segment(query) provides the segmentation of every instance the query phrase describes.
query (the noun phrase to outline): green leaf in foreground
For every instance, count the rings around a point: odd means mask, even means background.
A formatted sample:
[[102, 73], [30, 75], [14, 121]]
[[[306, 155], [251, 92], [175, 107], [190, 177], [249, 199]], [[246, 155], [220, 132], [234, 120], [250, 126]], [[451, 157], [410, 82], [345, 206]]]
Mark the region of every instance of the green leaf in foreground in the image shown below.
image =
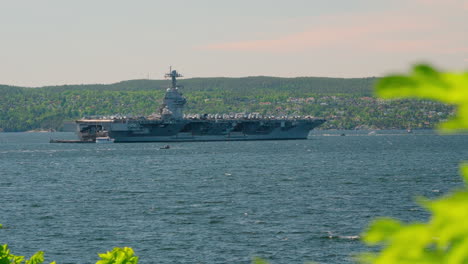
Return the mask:
[[268, 264], [268, 262], [266, 260], [256, 257], [252, 260], [252, 264]]
[[40, 264], [44, 262], [44, 253], [43, 251], [39, 251], [33, 255], [30, 259], [26, 261], [26, 264]]
[[376, 91], [377, 95], [383, 98], [418, 98], [435, 100], [454, 105], [457, 107], [457, 116], [439, 127], [445, 132], [453, 130], [468, 130], [468, 72], [464, 73], [440, 72], [427, 65], [416, 65], [413, 69], [410, 75], [393, 75], [380, 79], [376, 85]]
[[102, 260], [97, 261], [96, 264], [137, 264], [138, 262], [138, 257], [134, 255], [134, 253], [133, 249], [128, 247], [120, 248], [116, 247], [111, 252], [101, 253], [103, 254], [98, 254], [101, 259]]
[[[24, 256], [17, 256], [13, 254], [11, 254], [7, 244], [3, 244], [5, 245], [0, 246], [0, 264], [20, 264], [24, 262], [24, 260], [26, 264], [42, 264], [44, 261], [44, 252], [40, 251], [36, 253], [28, 260], [25, 261], [25, 258]], [[50, 263], [51, 264], [56, 264], [55, 261]]]
[[[371, 225], [364, 235], [364, 242], [370, 245], [383, 245], [384, 249], [379, 253], [366, 253], [360, 257], [361, 263], [372, 263], [376, 264], [393, 263], [468, 263], [468, 190], [466, 187], [447, 196], [434, 201], [426, 201], [424, 205], [431, 213], [432, 217], [428, 223], [413, 223], [405, 225], [401, 224], [395, 220], [385, 219], [376, 220]], [[464, 177], [468, 178], [468, 166], [466, 163], [462, 168]]]
[[0, 246], [0, 264], [12, 264], [10, 263], [18, 264], [24, 261], [24, 257], [22, 256], [16, 256], [10, 253], [10, 249], [9, 249], [7, 244], [3, 244], [5, 245]]
[[[461, 173], [466, 185], [462, 189], [457, 190], [446, 196], [433, 201], [421, 200], [420, 204], [431, 212], [431, 219], [426, 223], [420, 222], [416, 223], [404, 224], [392, 219], [380, 219], [373, 222], [363, 236], [364, 242], [372, 246], [381, 246], [382, 250], [377, 253], [366, 253], [359, 256], [360, 263], [386, 264], [427, 263], [445, 263], [449, 264], [468, 263], [468, 163], [461, 166]], [[413, 97], [437, 100], [456, 105], [458, 109], [457, 116], [440, 127], [446, 131], [459, 129], [468, 130], [468, 73], [441, 73], [426, 65], [417, 65], [409, 76], [396, 75], [383, 78], [377, 85], [377, 94], [385, 98]]]

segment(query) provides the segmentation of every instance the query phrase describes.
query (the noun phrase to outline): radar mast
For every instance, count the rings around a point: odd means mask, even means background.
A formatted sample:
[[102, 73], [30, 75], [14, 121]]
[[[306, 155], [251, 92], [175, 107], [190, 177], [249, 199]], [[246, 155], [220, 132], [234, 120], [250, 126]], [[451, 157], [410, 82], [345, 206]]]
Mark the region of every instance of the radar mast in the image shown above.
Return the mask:
[[169, 78], [169, 76], [172, 80], [172, 87], [170, 88], [174, 89], [177, 88], [177, 83], [175, 82], [177, 82], [176, 78], [179, 77], [183, 77], [183, 75], [182, 75], [175, 70], [172, 70], [172, 66], [170, 66], [170, 72], [166, 74], [165, 75], [166, 78]]

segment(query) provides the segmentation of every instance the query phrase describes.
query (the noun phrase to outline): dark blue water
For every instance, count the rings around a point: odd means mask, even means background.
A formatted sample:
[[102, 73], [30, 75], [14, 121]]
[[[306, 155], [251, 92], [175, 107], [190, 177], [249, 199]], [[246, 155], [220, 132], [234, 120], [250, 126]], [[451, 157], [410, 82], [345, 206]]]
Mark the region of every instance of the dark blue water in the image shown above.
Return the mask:
[[[441, 136], [426, 132], [411, 134], [391, 131], [384, 135], [349, 134], [345, 137], [322, 135], [330, 132], [315, 132], [309, 140], [291, 141], [173, 143], [170, 150], [161, 150], [162, 143], [108, 144], [48, 144], [50, 133], [0, 133], [0, 222], [6, 227], [0, 230], [0, 244], [8, 243], [13, 253], [29, 256], [39, 250], [45, 251], [47, 263], [55, 259], [58, 263], [96, 263], [98, 254], [116, 247], [131, 246], [140, 258], [140, 263], [249, 263], [254, 256], [262, 257], [273, 263], [302, 263], [309, 261], [324, 263], [352, 263], [354, 254], [368, 249], [358, 240], [351, 237], [360, 234], [375, 216], [390, 216], [407, 221], [426, 220], [429, 215], [414, 202], [414, 196], [439, 197], [462, 183], [457, 171], [459, 162], [468, 158], [468, 135]], [[54, 133], [55, 138], [73, 137], [65, 133]]]

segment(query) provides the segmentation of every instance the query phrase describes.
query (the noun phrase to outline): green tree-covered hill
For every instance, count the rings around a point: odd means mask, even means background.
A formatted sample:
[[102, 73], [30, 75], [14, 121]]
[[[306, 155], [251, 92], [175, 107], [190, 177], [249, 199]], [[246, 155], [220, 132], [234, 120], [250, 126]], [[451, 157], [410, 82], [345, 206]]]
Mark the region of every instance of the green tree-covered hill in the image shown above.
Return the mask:
[[[444, 104], [424, 101], [408, 100], [383, 101], [374, 98], [371, 91], [376, 78], [354, 78], [350, 79], [311, 77], [287, 78], [261, 77], [229, 78], [196, 78], [179, 80], [179, 84], [183, 86], [182, 91], [187, 98], [186, 113], [217, 113], [258, 112], [263, 114], [284, 115], [309, 115], [326, 118], [330, 120], [321, 128], [356, 129], [354, 128], [431, 128], [434, 123], [444, 119], [453, 114], [453, 108]], [[100, 84], [49, 86], [37, 88], [31, 88], [0, 85], [0, 131], [22, 131], [38, 129], [60, 129], [64, 121], [68, 121], [89, 115], [109, 115], [113, 114], [148, 115], [156, 111], [160, 105], [166, 88], [170, 84], [168, 80], [131, 80], [107, 85]]]

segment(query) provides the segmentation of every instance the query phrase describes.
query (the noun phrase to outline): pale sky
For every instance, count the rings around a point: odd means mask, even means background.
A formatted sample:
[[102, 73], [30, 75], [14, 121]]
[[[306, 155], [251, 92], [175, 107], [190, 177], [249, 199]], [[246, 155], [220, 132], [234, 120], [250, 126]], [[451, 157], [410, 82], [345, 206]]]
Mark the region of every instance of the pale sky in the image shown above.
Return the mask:
[[468, 71], [468, 0], [237, 0], [125, 0], [0, 0], [0, 84], [37, 87], [45, 85], [111, 83], [133, 79], [161, 79], [171, 65], [187, 77], [235, 77], [263, 75], [285, 77], [308, 76], [346, 77], [367, 77], [407, 71], [413, 63], [429, 62], [442, 70]]

